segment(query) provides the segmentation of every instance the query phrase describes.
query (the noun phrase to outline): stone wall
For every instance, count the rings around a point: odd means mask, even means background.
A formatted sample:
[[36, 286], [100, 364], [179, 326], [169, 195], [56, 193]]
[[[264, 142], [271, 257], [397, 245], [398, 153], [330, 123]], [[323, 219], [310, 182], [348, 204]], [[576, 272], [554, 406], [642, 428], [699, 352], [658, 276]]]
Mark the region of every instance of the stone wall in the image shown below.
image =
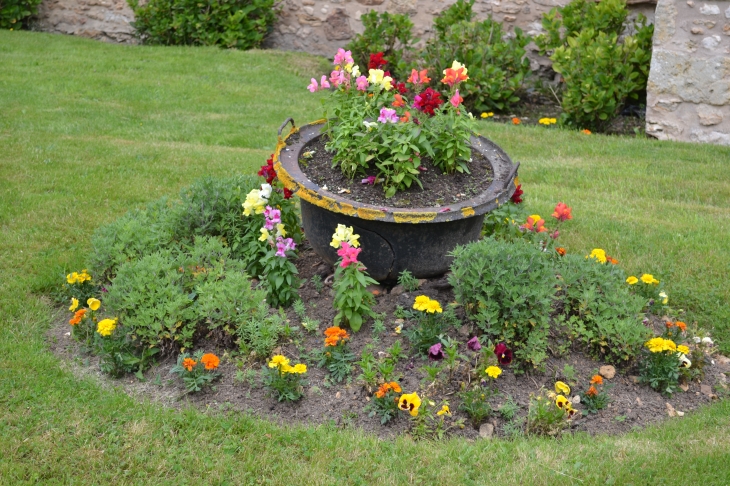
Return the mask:
[[715, 143], [730, 146], [730, 1], [704, 2], [693, 0], [659, 0], [656, 11], [652, 61], [647, 90], [647, 133], [659, 139]]
[[[364, 31], [360, 16], [372, 10], [408, 14], [414, 24], [414, 37], [424, 39], [431, 35], [434, 17], [452, 4], [454, 0], [284, 0], [280, 17], [272, 33], [267, 40], [267, 47], [289, 50], [303, 51], [330, 57], [334, 55], [338, 47], [342, 47], [355, 35]], [[536, 35], [542, 32], [541, 19], [543, 14], [555, 7], [567, 5], [571, 0], [476, 0], [473, 8], [479, 21], [491, 15], [495, 20], [503, 22], [505, 31], [511, 34], [517, 26], [530, 35]], [[653, 22], [655, 0], [628, 0], [632, 18], [641, 13]], [[550, 65], [550, 60], [538, 57], [536, 48], [533, 44], [527, 47], [533, 71]]]
[[39, 7], [38, 15], [33, 25], [33, 30], [61, 33], [86, 37], [109, 42], [124, 43], [136, 43], [133, 27], [129, 24], [134, 20], [134, 15], [126, 0], [43, 0]]

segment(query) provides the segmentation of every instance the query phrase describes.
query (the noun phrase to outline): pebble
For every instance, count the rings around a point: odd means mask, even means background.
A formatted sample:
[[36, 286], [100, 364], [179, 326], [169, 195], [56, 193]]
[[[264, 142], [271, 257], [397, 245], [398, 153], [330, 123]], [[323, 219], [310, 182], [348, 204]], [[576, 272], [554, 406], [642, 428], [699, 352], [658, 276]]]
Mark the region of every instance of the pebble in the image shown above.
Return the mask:
[[603, 365], [605, 366], [601, 366], [599, 370], [599, 374], [605, 378], [610, 380], [611, 379], [615, 377], [616, 371], [614, 367], [610, 365]]
[[571, 403], [575, 405], [576, 404], [580, 404], [581, 402], [581, 400], [580, 395], [576, 395], [571, 399]]
[[480, 426], [479, 430], [479, 434], [481, 438], [486, 439], [491, 439], [493, 435], [494, 431], [494, 425], [493, 425], [489, 423], [485, 423]]

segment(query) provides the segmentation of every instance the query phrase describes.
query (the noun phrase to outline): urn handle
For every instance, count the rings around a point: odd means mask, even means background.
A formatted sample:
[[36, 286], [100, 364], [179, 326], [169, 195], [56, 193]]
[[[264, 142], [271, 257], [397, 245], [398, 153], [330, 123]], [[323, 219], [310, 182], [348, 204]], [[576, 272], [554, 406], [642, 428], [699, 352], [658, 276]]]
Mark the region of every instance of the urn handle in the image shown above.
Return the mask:
[[288, 117], [284, 122], [279, 128], [278, 131], [278, 135], [280, 139], [281, 137], [282, 132], [287, 124], [291, 122], [292, 128], [295, 128], [295, 123], [292, 117]]

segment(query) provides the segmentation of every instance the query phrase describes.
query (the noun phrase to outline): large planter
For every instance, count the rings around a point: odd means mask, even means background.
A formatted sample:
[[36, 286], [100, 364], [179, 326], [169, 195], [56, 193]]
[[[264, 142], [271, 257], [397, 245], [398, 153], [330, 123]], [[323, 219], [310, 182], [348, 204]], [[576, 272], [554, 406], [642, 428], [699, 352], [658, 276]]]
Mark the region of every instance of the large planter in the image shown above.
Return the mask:
[[[279, 130], [279, 141], [274, 158], [277, 175], [284, 185], [300, 197], [304, 231], [314, 251], [327, 262], [334, 265], [338, 258], [336, 251], [329, 243], [338, 224], [350, 225], [360, 237], [362, 251], [359, 257], [372, 277], [379, 281], [394, 281], [400, 272], [407, 269], [419, 278], [429, 278], [444, 274], [452, 263], [448, 253], [456, 247], [478, 239], [485, 214], [510, 199], [515, 190], [515, 179], [518, 167], [500, 147], [484, 137], [476, 135], [471, 138], [472, 150], [478, 150], [491, 163], [494, 174], [493, 182], [478, 195], [465, 201], [436, 208], [408, 208], [379, 207], [354, 201], [323, 189], [308, 179], [299, 167], [300, 155], [307, 144], [323, 134], [323, 120], [297, 128], [292, 119], [288, 119]], [[293, 125], [288, 135], [282, 137], [282, 132], [289, 121]]]

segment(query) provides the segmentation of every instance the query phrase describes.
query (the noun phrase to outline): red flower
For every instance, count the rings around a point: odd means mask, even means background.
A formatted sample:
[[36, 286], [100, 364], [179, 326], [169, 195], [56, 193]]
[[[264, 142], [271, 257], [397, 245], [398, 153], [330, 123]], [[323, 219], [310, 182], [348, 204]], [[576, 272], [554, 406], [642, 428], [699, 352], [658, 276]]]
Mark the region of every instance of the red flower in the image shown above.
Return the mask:
[[561, 222], [572, 219], [572, 215], [571, 214], [572, 208], [568, 207], [565, 203], [559, 202], [556, 206], [552, 215], [556, 219]]
[[513, 352], [507, 348], [506, 342], [501, 342], [495, 346], [494, 352], [500, 365], [508, 365], [512, 362], [513, 356]]
[[441, 98], [439, 93], [428, 87], [425, 91], [415, 97], [413, 107], [431, 116], [434, 116], [434, 109], [438, 107], [445, 102]]
[[292, 197], [293, 193], [294, 192], [286, 188], [283, 189], [284, 197], [286, 199], [288, 199]]
[[267, 164], [262, 166], [261, 167], [257, 175], [264, 177], [269, 185], [277, 176], [273, 166], [273, 153], [272, 156], [267, 160]]
[[521, 184], [517, 185], [516, 189], [512, 196], [511, 197], [511, 201], [516, 204], [523, 202], [523, 200], [521, 197], [524, 193], [521, 188]]
[[400, 94], [404, 94], [408, 91], [407, 90], [405, 83], [401, 82], [395, 82], [394, 81], [393, 86]]
[[379, 52], [374, 54], [370, 54], [370, 57], [368, 65], [368, 69], [379, 69], [387, 64], [387, 61], [383, 58], [384, 52]]

